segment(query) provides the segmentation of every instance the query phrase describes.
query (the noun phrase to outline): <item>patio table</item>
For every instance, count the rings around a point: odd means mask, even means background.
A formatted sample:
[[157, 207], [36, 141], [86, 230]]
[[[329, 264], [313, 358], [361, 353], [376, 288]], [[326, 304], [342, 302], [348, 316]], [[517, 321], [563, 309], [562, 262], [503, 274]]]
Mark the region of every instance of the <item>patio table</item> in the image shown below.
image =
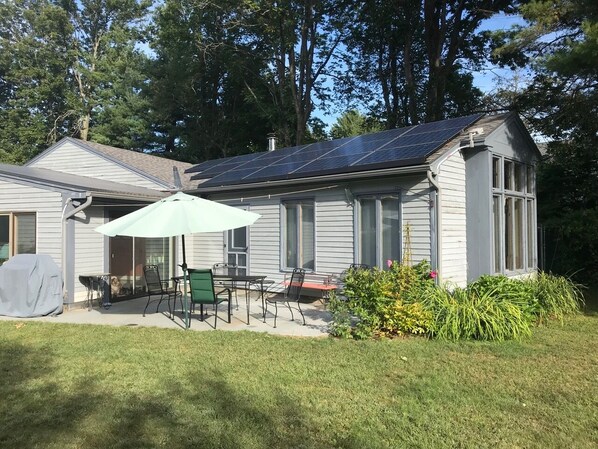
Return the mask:
[[[247, 317], [247, 325], [250, 325], [250, 292], [252, 286], [259, 286], [259, 291], [263, 303], [265, 275], [249, 275], [243, 272], [242, 269], [227, 267], [223, 267], [212, 271], [214, 281], [223, 282], [229, 282], [236, 287], [239, 285], [244, 285], [246, 303]], [[176, 284], [176, 286], [183, 281], [183, 276], [178, 276], [171, 278]]]

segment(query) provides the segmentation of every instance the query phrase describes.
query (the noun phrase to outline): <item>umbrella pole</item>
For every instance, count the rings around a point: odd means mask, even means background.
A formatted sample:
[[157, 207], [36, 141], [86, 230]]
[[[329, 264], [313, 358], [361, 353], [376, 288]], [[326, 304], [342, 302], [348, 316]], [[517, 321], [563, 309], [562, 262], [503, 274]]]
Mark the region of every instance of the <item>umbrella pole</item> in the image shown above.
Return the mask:
[[190, 327], [189, 306], [187, 292], [187, 269], [185, 249], [185, 239], [184, 235], [181, 235], [182, 244], [183, 262], [181, 266], [183, 271], [184, 285], [183, 291], [184, 297], [183, 302], [184, 306], [185, 324], [185, 329], [188, 329]]

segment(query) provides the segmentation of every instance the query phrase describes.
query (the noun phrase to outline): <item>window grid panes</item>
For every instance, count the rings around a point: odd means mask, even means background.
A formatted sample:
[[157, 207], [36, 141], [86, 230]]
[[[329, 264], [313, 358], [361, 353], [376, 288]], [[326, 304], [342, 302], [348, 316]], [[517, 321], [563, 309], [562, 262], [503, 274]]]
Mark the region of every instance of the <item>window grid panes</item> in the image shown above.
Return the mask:
[[[492, 251], [493, 257], [492, 266], [495, 273], [528, 271], [536, 268], [535, 209], [535, 199], [533, 195], [535, 190], [534, 167], [523, 163], [513, 161], [497, 156], [492, 156], [492, 218], [493, 234]], [[501, 179], [504, 185], [497, 185]]]
[[400, 260], [401, 231], [399, 199], [399, 194], [368, 196], [359, 198], [358, 218], [357, 222], [359, 230], [358, 263], [387, 269], [387, 260]]
[[15, 244], [15, 254], [35, 254], [36, 250], [36, 218], [34, 213], [29, 213], [25, 214], [14, 214]]
[[524, 165], [520, 163], [515, 163], [514, 166], [514, 178], [515, 190], [518, 192], [524, 192], [525, 184], [524, 180], [525, 174], [524, 169]]
[[507, 197], [505, 200], [505, 213], [504, 238], [505, 248], [504, 252], [505, 256], [505, 265], [506, 269], [511, 271], [514, 269], [513, 246], [513, 198]]
[[493, 157], [492, 160], [492, 182], [493, 188], [497, 188], [496, 189], [500, 188], [501, 170], [500, 171], [501, 163], [501, 159], [497, 157]]
[[10, 258], [10, 215], [0, 215], [0, 265]]
[[26, 213], [9, 213], [0, 215], [0, 265], [14, 255], [21, 254], [36, 254], [36, 213], [24, 212]]
[[[494, 232], [493, 246], [494, 272], [500, 272], [501, 268], [501, 241], [500, 236], [498, 232]], [[501, 212], [500, 197], [498, 196], [493, 196], [493, 219], [494, 229], [498, 230], [500, 227]]]
[[533, 200], [529, 199], [527, 201], [527, 264], [529, 268], [535, 266], [535, 254], [534, 250], [535, 246], [535, 223], [534, 216], [535, 218], [534, 204]]
[[376, 199], [360, 199], [360, 207], [359, 226], [360, 258], [359, 263], [365, 264], [371, 266], [377, 266], [376, 251]]
[[504, 163], [503, 167], [504, 175], [504, 189], [507, 190], [513, 190], [513, 163], [514, 162], [505, 160]]
[[534, 184], [535, 177], [534, 170], [533, 166], [528, 165], [526, 168], [527, 174], [526, 178], [527, 184], [527, 193], [531, 195], [535, 194], [534, 187], [535, 182]]
[[523, 216], [524, 202], [522, 198], [514, 199], [514, 221], [513, 225], [514, 227], [513, 232], [514, 242], [515, 269], [520, 270], [524, 268], [524, 264], [523, 255], [525, 246], [524, 237], [524, 225]]
[[301, 268], [311, 270], [315, 270], [315, 220], [314, 205], [313, 201], [302, 201], [300, 202], [288, 202], [284, 204], [285, 210], [285, 257], [284, 261], [286, 269]]

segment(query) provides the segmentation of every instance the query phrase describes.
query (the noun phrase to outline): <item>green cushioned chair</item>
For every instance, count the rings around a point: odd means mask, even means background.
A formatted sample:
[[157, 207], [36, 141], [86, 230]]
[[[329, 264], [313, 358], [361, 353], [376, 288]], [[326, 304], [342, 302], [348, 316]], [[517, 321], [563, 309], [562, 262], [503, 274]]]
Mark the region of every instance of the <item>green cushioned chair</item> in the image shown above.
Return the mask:
[[203, 305], [213, 304], [215, 310], [214, 317], [215, 315], [214, 329], [217, 325], [218, 304], [224, 302], [228, 302], [228, 323], [231, 323], [231, 292], [230, 288], [219, 288], [216, 290], [214, 286], [213, 274], [211, 269], [188, 269], [190, 294], [192, 313], [196, 304], [200, 304], [200, 320], [203, 321]]

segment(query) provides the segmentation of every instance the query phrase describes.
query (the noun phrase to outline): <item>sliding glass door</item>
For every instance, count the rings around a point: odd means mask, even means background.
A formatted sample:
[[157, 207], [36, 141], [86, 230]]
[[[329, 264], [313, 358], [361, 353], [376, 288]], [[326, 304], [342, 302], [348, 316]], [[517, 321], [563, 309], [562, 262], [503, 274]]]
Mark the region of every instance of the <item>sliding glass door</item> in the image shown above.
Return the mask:
[[[111, 287], [113, 298], [121, 298], [145, 294], [146, 286], [142, 269], [146, 265], [157, 265], [162, 280], [168, 281], [173, 274], [172, 238], [137, 238], [121, 236], [109, 238], [109, 251], [110, 255], [109, 270], [112, 278]], [[110, 221], [126, 214], [121, 212], [113, 212], [109, 214]]]

